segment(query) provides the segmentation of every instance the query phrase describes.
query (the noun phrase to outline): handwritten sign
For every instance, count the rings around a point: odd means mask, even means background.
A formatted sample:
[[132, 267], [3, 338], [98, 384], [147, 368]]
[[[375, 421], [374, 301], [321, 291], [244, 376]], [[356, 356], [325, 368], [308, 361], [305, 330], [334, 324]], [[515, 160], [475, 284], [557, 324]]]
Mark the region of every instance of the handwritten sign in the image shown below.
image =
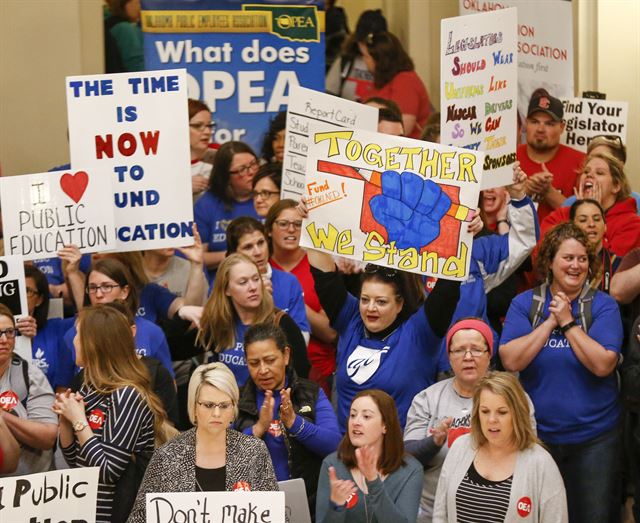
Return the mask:
[[96, 516], [98, 480], [99, 467], [60, 470], [15, 477], [0, 479], [0, 521], [15, 523], [33, 523], [37, 522], [58, 523], [94, 523]]
[[485, 151], [482, 189], [506, 185], [512, 181], [512, 165], [516, 160], [517, 134], [517, 16], [516, 9], [507, 9], [477, 15], [444, 19], [441, 23], [441, 142], [469, 149]]
[[309, 126], [310, 144], [305, 190], [310, 217], [303, 223], [301, 245], [361, 261], [408, 271], [456, 280], [465, 280], [468, 276], [472, 239], [466, 228], [476, 208], [483, 173], [482, 168], [484, 153], [368, 131]]
[[219, 523], [244, 523], [248, 522], [263, 523], [285, 523], [285, 492], [195, 492], [191, 493], [147, 493], [146, 498], [146, 523], [214, 522]]
[[518, 109], [521, 116], [526, 118], [528, 103], [532, 94], [535, 89], [543, 87], [552, 95], [558, 98], [568, 98], [574, 96], [573, 71], [573, 45], [572, 2], [561, 0], [546, 0], [542, 2], [532, 2], [528, 0], [459, 0], [460, 15], [518, 7]]
[[0, 198], [2, 202], [2, 212], [5, 252], [10, 255], [20, 256], [25, 260], [57, 256], [57, 252], [65, 245], [74, 244], [83, 252], [96, 252], [112, 249], [115, 245], [113, 206], [109, 197], [112, 192], [110, 179], [91, 170], [85, 169], [4, 177], [0, 179]]
[[[192, 241], [192, 226], [193, 216], [191, 186], [186, 74], [184, 70], [170, 70], [108, 75], [70, 77], [66, 78], [70, 149], [72, 165], [84, 166], [113, 181], [111, 201], [115, 213], [116, 233], [116, 251], [127, 251], [182, 246]], [[102, 198], [109, 199], [106, 191]]]
[[285, 152], [283, 163], [283, 176], [281, 192], [282, 198], [290, 198], [298, 200], [305, 190], [305, 174], [307, 165], [309, 126], [310, 122], [322, 122], [329, 125], [367, 130], [376, 132], [377, 127], [378, 109], [323, 93], [297, 86], [292, 86], [290, 92], [287, 120]]
[[628, 103], [595, 99], [572, 98], [563, 100], [565, 126], [565, 130], [560, 139], [561, 143], [585, 152], [589, 143], [593, 137], [600, 135], [617, 136], [626, 144], [628, 112]]

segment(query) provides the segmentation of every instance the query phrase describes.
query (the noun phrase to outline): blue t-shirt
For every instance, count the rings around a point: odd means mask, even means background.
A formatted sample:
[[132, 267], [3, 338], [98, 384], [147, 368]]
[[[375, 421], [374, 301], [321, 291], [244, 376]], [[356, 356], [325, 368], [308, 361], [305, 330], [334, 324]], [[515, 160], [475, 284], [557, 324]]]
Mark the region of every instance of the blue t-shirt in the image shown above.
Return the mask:
[[32, 340], [32, 363], [45, 374], [54, 392], [57, 387], [70, 387], [73, 378], [75, 366], [75, 359], [63, 342], [63, 338], [68, 329], [73, 326], [74, 318], [62, 319], [54, 318], [48, 320], [44, 327], [38, 330], [36, 335]]
[[344, 305], [332, 327], [340, 334], [337, 350], [337, 362], [336, 379], [338, 398], [338, 419], [341, 430], [345, 432], [351, 400], [358, 392], [369, 389], [382, 389], [395, 399], [401, 426], [404, 427], [408, 410], [415, 395], [436, 381], [439, 346], [441, 339], [433, 333], [422, 307], [383, 340], [372, 339], [366, 336], [358, 305], [358, 300], [349, 293]]
[[167, 318], [167, 314], [170, 306], [177, 296], [167, 289], [155, 283], [150, 283], [144, 286], [140, 294], [140, 304], [136, 315], [156, 324], [159, 319], [163, 319]]
[[307, 319], [303, 291], [301, 286], [296, 277], [292, 274], [272, 268], [271, 279], [272, 284], [274, 305], [278, 308], [286, 312], [296, 323], [302, 332], [310, 332], [310, 327]]
[[[166, 338], [161, 328], [155, 324], [143, 318], [137, 316], [135, 319], [136, 330], [135, 341], [137, 354], [144, 356], [153, 357], [159, 360], [167, 369], [172, 377], [175, 378], [170, 352]], [[64, 341], [66, 348], [70, 351], [75, 363], [75, 350], [73, 346], [73, 339], [77, 331], [74, 323], [64, 336]]]
[[249, 374], [244, 352], [244, 343], [243, 345], [244, 334], [249, 325], [244, 325], [240, 320], [236, 318], [235, 323], [235, 335], [236, 343], [235, 347], [223, 350], [216, 354], [210, 359], [213, 361], [219, 361], [225, 364], [233, 373], [236, 379], [239, 388], [241, 388], [249, 378]]
[[[557, 328], [530, 364], [520, 372], [520, 379], [524, 388], [529, 395], [535, 407], [538, 434], [543, 441], [553, 444], [574, 444], [586, 442], [614, 428], [617, 424], [619, 415], [618, 391], [615, 371], [607, 377], [597, 377], [580, 362], [565, 336]], [[609, 295], [598, 291], [593, 298], [592, 309], [592, 323], [587, 334], [606, 349], [619, 353], [623, 334], [621, 319], [617, 304]], [[503, 345], [532, 331], [529, 315], [533, 294], [533, 289], [517, 295], [508, 310], [500, 342]], [[547, 291], [542, 317], [548, 318], [551, 292]], [[572, 314], [579, 324], [578, 299], [572, 301]]]
[[[62, 269], [62, 263], [61, 259], [57, 257], [45, 258], [33, 260], [33, 265], [39, 269], [45, 276], [49, 284], [56, 285], [64, 284], [64, 275]], [[85, 274], [89, 272], [91, 264], [91, 255], [89, 254], [82, 255], [79, 268]]]

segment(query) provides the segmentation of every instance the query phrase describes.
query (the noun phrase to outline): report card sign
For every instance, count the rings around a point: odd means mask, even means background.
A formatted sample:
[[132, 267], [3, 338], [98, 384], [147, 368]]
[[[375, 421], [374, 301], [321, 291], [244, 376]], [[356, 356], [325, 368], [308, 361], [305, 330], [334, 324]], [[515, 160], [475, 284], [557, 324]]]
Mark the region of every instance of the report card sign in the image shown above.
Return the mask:
[[378, 133], [309, 125], [309, 150], [305, 188], [309, 217], [303, 224], [301, 246], [325, 251], [355, 260], [448, 279], [467, 280], [473, 238], [466, 228], [474, 215], [482, 179], [483, 153]]
[[117, 245], [116, 250], [127, 251], [189, 245], [193, 216], [191, 186], [186, 75], [183, 69], [107, 75], [71, 77], [66, 79], [71, 165], [92, 169], [101, 176], [109, 177], [113, 183], [112, 201], [114, 206]]

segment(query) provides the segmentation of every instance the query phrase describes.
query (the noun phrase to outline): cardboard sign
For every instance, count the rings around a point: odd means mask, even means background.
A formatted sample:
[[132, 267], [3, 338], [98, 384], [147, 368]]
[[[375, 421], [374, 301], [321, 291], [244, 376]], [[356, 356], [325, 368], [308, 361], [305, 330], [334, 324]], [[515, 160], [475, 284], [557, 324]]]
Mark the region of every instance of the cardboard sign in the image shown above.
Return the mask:
[[472, 239], [467, 228], [475, 213], [483, 173], [482, 168], [484, 153], [368, 131], [309, 126], [310, 144], [305, 190], [309, 215], [302, 228], [301, 246], [324, 251], [360, 261], [428, 275], [464, 281], [468, 276]]
[[309, 126], [311, 122], [322, 122], [329, 125], [373, 131], [377, 131], [378, 112], [376, 108], [357, 103], [327, 94], [300, 87], [292, 87], [287, 116], [286, 138], [281, 193], [281, 198], [291, 198], [297, 201], [301, 195], [305, 193], [305, 173], [307, 169], [307, 162], [309, 143]]
[[5, 253], [21, 257], [26, 260], [57, 256], [57, 252], [65, 245], [74, 244], [83, 252], [97, 252], [112, 249], [115, 245], [113, 204], [109, 196], [112, 192], [110, 178], [101, 175], [94, 170], [85, 168], [81, 170], [60, 171], [0, 178], [0, 198], [2, 202], [2, 212]]
[[68, 469], [0, 479], [0, 521], [9, 523], [60, 522], [94, 523], [96, 518], [98, 479], [99, 467]]
[[482, 189], [510, 184], [513, 176], [512, 164], [516, 161], [517, 133], [517, 9], [506, 9], [483, 14], [445, 19], [441, 23], [441, 143], [485, 152]]
[[103, 199], [110, 199], [115, 216], [117, 252], [183, 246], [192, 243], [193, 210], [192, 205], [186, 74], [184, 70], [174, 70], [105, 75], [70, 77], [66, 79], [70, 150], [72, 166], [82, 166], [113, 182], [113, 190], [102, 194]]
[[182, 493], [147, 493], [146, 498], [146, 523], [173, 523], [191, 521], [200, 521], [237, 523], [246, 522], [277, 523], [285, 523], [285, 492], [204, 492]]
[[538, 88], [545, 88], [552, 96], [563, 99], [574, 96], [573, 70], [573, 40], [572, 3], [564, 0], [546, 0], [542, 2], [532, 2], [528, 0], [459, 0], [460, 15], [498, 10], [517, 6], [518, 14], [518, 110], [522, 118], [526, 117], [528, 104], [532, 93]]
[[580, 151], [586, 152], [589, 143], [594, 136], [603, 135], [613, 137], [618, 137], [622, 140], [622, 144], [626, 144], [628, 112], [628, 103], [597, 99], [574, 98], [563, 100], [565, 127], [565, 132], [561, 134], [560, 142]]

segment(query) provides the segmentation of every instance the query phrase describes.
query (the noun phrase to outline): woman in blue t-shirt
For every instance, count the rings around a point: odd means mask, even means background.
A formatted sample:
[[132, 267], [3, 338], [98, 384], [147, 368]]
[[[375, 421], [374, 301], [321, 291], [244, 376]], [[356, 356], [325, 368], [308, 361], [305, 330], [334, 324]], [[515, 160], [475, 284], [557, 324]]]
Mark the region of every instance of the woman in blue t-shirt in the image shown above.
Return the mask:
[[522, 384], [534, 403], [539, 436], [554, 458], [562, 474], [567, 492], [570, 520], [584, 523], [608, 521], [611, 508], [619, 505], [616, 495], [619, 404], [615, 371], [622, 341], [622, 327], [619, 310], [614, 300], [604, 293], [591, 288], [588, 283], [589, 274], [597, 274], [599, 261], [586, 234], [572, 223], [563, 223], [548, 232], [541, 245], [537, 262], [539, 273], [546, 275], [546, 282], [541, 286], [518, 295], [509, 308], [501, 339], [500, 356], [506, 370], [519, 372]]

